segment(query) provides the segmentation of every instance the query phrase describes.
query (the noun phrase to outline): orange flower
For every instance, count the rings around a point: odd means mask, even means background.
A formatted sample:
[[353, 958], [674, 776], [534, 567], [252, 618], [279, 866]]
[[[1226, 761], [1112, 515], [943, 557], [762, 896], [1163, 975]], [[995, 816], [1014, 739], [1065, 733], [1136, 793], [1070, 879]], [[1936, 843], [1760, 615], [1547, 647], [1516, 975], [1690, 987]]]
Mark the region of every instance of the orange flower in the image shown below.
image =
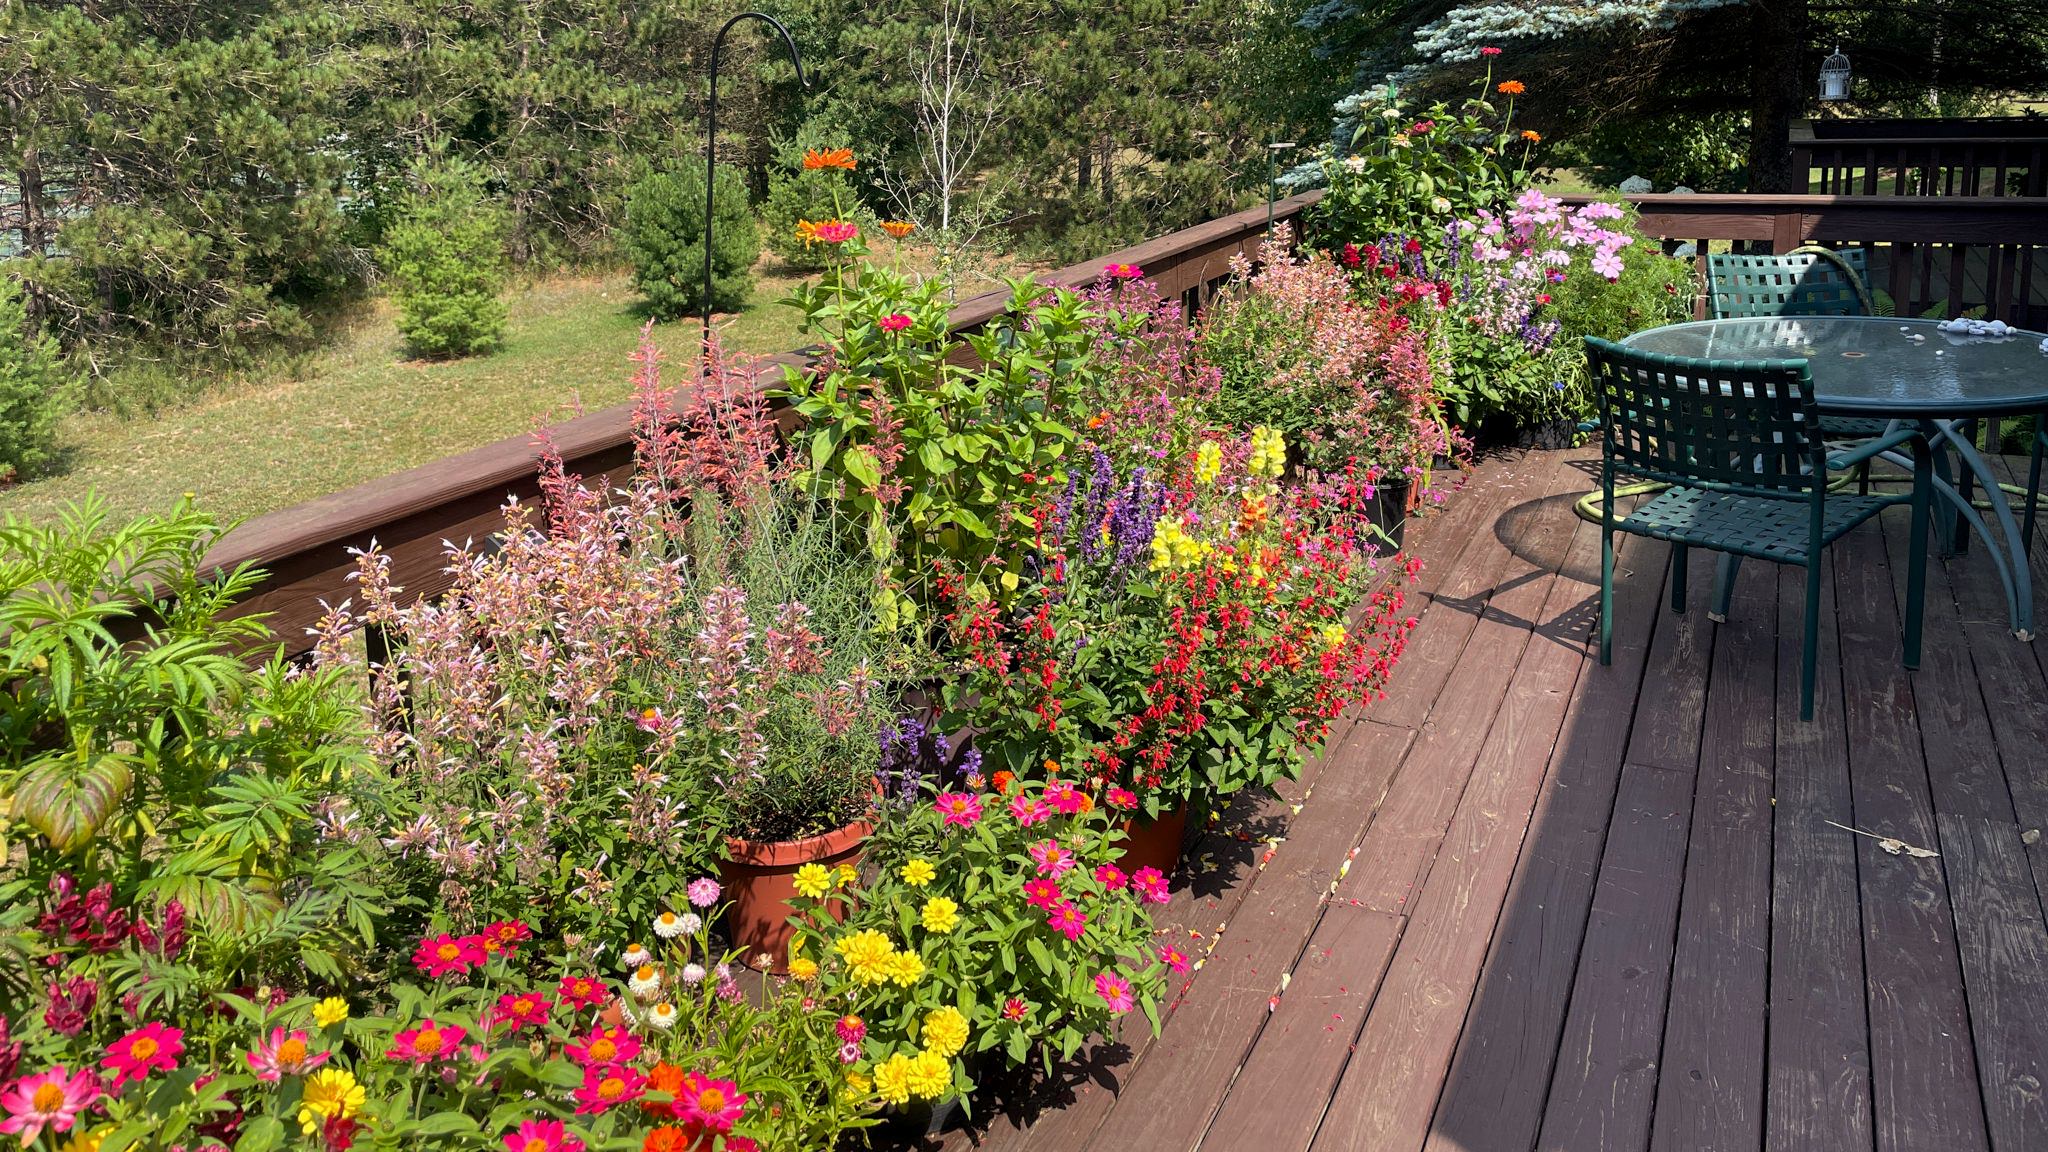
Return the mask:
[[1098, 429], [1108, 422], [1109, 414], [1106, 412], [1100, 412], [1090, 418], [1087, 426], [1091, 429]]
[[856, 162], [850, 147], [828, 150], [811, 150], [806, 152], [803, 161], [804, 168], [810, 170], [832, 168], [852, 171], [856, 169]]
[[800, 219], [794, 230], [795, 237], [807, 246], [817, 240], [817, 224], [808, 220]]
[[[661, 1060], [648, 1072], [647, 1091], [667, 1094], [673, 1098], [681, 1092], [685, 1075], [684, 1069]], [[659, 1103], [643, 1100], [640, 1105], [646, 1113], [656, 1116], [674, 1116], [678, 1114], [672, 1101]]]
[[898, 220], [882, 221], [880, 227], [890, 236], [895, 239], [900, 240], [906, 237], [914, 231], [915, 225], [910, 222]]
[[1499, 93], [1513, 96], [1522, 94], [1526, 91], [1523, 83], [1518, 80], [1506, 80], [1501, 82], [1496, 86]]
[[992, 785], [999, 794], [1007, 794], [1015, 778], [1013, 773], [1007, 770], [998, 770], [991, 778]]
[[1049, 758], [1043, 762], [1044, 770], [1049, 774], [1056, 775], [1060, 772], [1061, 766], [1057, 760]]
[[1537, 131], [1524, 129], [1520, 134], [1522, 139], [1532, 144], [1540, 143], [1542, 137]]

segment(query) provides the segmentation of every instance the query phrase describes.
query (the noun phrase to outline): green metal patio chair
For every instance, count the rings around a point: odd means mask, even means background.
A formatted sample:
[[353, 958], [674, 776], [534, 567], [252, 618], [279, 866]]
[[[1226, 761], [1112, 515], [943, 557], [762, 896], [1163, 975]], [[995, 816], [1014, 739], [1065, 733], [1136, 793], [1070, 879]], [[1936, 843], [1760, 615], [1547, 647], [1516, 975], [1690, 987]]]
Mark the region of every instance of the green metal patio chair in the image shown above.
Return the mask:
[[[1919, 665], [1930, 486], [1926, 442], [1916, 428], [1895, 432], [1831, 455], [1823, 437], [1806, 360], [1739, 361], [1699, 360], [1639, 352], [1589, 336], [1584, 343], [1597, 398], [1602, 437], [1602, 558], [1600, 604], [1600, 660], [1605, 665], [1611, 658], [1614, 530], [1665, 540], [1672, 544], [1671, 606], [1675, 613], [1685, 609], [1688, 548], [1694, 546], [1806, 568], [1801, 718], [1811, 720], [1815, 679], [1822, 554], [1827, 545], [1895, 503], [1911, 503], [1913, 520], [1904, 659], [1909, 670]], [[1910, 494], [1854, 495], [1828, 492], [1828, 469], [1848, 467], [1909, 442], [1918, 464]], [[1671, 485], [1617, 519], [1614, 504], [1617, 473]], [[1723, 616], [1734, 571], [1728, 567], [1716, 596]]]

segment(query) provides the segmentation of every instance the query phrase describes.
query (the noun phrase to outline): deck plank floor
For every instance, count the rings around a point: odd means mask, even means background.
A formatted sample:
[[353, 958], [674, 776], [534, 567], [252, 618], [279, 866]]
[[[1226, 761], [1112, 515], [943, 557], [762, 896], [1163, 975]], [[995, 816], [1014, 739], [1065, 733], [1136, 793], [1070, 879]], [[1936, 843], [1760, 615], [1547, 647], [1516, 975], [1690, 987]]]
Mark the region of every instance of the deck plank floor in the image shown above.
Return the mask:
[[[1162, 1034], [1104, 1039], [1079, 1068], [1017, 1100], [994, 1093], [972, 1130], [949, 1135], [948, 1148], [1189, 1152], [1690, 1152], [2048, 1150], [2048, 916], [2048, 653], [2011, 637], [1982, 543], [1930, 568], [1927, 654], [1917, 674], [1898, 664], [1907, 532], [1903, 510], [1844, 539], [1826, 567], [1816, 719], [1797, 720], [1800, 572], [1745, 564], [1727, 624], [1707, 620], [1713, 557], [1691, 557], [1689, 611], [1669, 611], [1665, 546], [1624, 539], [1619, 559], [1614, 662], [1601, 667], [1592, 648], [1599, 536], [1570, 506], [1593, 483], [1591, 451], [1491, 457], [1410, 542], [1426, 568], [1410, 599], [1421, 620], [1387, 699], [1369, 708], [1281, 798], [1241, 802], [1195, 840], [1161, 931], [1207, 950], [1204, 964], [1176, 993]], [[1877, 837], [1891, 837], [1938, 854], [1891, 853]], [[2034, 570], [2048, 584], [2048, 546]]]

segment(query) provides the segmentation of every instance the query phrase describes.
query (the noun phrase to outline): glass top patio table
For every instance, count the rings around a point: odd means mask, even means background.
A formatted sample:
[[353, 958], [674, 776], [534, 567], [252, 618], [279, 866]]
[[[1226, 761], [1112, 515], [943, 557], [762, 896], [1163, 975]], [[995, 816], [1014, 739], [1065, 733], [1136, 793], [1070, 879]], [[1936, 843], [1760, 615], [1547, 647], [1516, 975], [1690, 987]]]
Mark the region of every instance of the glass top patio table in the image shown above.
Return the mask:
[[1640, 351], [1702, 359], [1745, 360], [1802, 358], [1808, 360], [1817, 405], [1832, 415], [1952, 419], [2037, 412], [2048, 408], [2048, 355], [2039, 350], [2045, 335], [2018, 329], [2003, 339], [1940, 332], [1937, 321], [1873, 317], [1760, 317], [1697, 321], [1656, 328], [1631, 335], [1622, 343]]

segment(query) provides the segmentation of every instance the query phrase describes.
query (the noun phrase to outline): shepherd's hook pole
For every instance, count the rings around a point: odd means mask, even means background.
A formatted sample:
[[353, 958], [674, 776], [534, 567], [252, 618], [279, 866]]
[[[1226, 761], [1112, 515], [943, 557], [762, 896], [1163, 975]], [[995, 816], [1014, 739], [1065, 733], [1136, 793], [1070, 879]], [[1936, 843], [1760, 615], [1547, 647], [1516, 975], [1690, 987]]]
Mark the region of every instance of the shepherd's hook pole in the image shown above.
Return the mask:
[[727, 33], [742, 20], [757, 19], [773, 27], [781, 36], [788, 48], [801, 86], [807, 89], [809, 85], [794, 38], [787, 28], [774, 17], [758, 11], [746, 11], [733, 16], [720, 30], [714, 40], [710, 61], [710, 94], [708, 103], [705, 190], [706, 206], [703, 232], [704, 262], [702, 313], [703, 371], [708, 374], [710, 366], [713, 273], [712, 235], [715, 204], [715, 147], [717, 124], [717, 99], [720, 50]]

